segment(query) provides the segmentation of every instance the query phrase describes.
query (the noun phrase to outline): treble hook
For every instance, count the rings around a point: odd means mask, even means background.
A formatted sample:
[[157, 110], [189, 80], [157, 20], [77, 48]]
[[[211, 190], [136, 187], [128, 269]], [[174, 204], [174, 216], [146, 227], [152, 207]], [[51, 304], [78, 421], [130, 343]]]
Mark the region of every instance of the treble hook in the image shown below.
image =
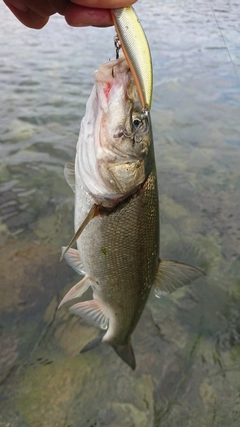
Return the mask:
[[114, 43], [116, 50], [116, 59], [120, 58], [119, 57], [119, 52], [121, 48], [121, 43], [117, 35], [114, 37]]

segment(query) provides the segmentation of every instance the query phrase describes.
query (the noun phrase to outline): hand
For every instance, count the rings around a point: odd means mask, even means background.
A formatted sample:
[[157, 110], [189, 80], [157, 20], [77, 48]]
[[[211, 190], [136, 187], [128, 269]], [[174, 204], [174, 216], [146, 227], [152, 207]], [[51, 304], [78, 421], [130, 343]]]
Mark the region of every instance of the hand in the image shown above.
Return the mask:
[[4, 0], [5, 3], [16, 17], [20, 21], [26, 26], [32, 28], [39, 29], [45, 26], [48, 21], [50, 16], [56, 13], [63, 15], [70, 26], [90, 26], [88, 25], [103, 27], [112, 25], [111, 15], [109, 9], [127, 6], [136, 2], [138, 0], [59, 0]]

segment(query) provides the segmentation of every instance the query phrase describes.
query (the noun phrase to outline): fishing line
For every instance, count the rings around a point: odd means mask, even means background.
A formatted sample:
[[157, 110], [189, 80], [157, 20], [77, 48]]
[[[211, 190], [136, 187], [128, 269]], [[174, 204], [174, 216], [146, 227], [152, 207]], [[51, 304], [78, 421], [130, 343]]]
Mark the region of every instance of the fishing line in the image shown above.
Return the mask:
[[210, 6], [211, 11], [213, 15], [218, 28], [220, 34], [224, 45], [228, 53], [229, 58], [234, 70], [236, 76], [239, 83], [240, 83], [240, 77], [230, 54], [230, 52], [228, 48], [224, 37], [218, 21], [210, 0], [208, 0], [208, 2]]

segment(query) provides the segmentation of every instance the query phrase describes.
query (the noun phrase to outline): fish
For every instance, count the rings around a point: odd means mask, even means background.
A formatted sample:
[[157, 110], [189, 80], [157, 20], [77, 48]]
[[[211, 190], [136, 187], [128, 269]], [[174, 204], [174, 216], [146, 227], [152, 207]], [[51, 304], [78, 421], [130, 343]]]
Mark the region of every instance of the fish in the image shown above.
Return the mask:
[[[70, 266], [83, 277], [77, 284], [72, 287], [59, 304], [59, 308], [67, 302], [80, 297], [91, 287], [93, 296], [91, 300], [78, 302], [70, 307], [70, 312], [90, 322], [102, 330], [100, 335], [81, 349], [81, 354], [103, 343], [109, 344], [126, 364], [134, 370], [137, 366], [131, 342], [131, 336], [139, 321], [152, 289], [158, 298], [170, 293], [205, 274], [199, 269], [173, 260], [160, 260], [160, 240], [159, 207], [157, 177], [150, 112], [144, 111], [135, 80], [124, 55], [102, 64], [94, 74], [95, 82], [90, 96], [87, 102], [85, 114], [82, 120], [76, 150], [75, 162], [70, 162], [65, 166], [64, 173], [67, 182], [75, 193], [74, 225], [75, 233], [68, 246], [62, 247], [62, 255]], [[70, 247], [76, 242], [77, 249]]]

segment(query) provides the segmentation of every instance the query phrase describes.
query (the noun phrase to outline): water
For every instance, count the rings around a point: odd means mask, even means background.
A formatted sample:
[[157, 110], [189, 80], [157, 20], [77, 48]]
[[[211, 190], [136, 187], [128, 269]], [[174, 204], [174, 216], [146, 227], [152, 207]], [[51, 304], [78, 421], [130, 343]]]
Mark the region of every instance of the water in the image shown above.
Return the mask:
[[63, 19], [55, 15], [41, 32], [28, 29], [17, 22], [4, 5], [0, 4], [0, 89], [1, 93], [0, 116], [1, 125], [0, 204], [1, 269], [0, 274], [0, 427], [8, 427], [84, 427], [97, 426], [211, 427], [240, 426], [240, 269], [239, 264], [240, 242], [239, 212], [240, 110], [240, 59], [239, 6], [235, 1], [148, 0], [135, 5], [146, 31], [152, 51], [154, 70], [154, 92], [152, 114], [159, 185], [161, 216], [161, 257], [195, 264], [206, 271], [208, 277], [161, 300], [151, 297], [133, 337], [138, 370], [131, 372], [108, 346], [102, 346], [84, 355], [79, 355], [79, 349], [97, 335], [97, 330], [78, 318], [72, 317], [64, 307], [58, 312], [57, 305], [68, 289], [78, 281], [76, 274], [63, 262], [59, 264], [60, 246], [67, 243], [73, 231], [73, 196], [63, 177], [63, 165], [74, 157], [79, 125], [93, 83], [92, 72], [103, 62], [114, 55], [113, 42], [113, 29], [78, 29], [67, 27]]

